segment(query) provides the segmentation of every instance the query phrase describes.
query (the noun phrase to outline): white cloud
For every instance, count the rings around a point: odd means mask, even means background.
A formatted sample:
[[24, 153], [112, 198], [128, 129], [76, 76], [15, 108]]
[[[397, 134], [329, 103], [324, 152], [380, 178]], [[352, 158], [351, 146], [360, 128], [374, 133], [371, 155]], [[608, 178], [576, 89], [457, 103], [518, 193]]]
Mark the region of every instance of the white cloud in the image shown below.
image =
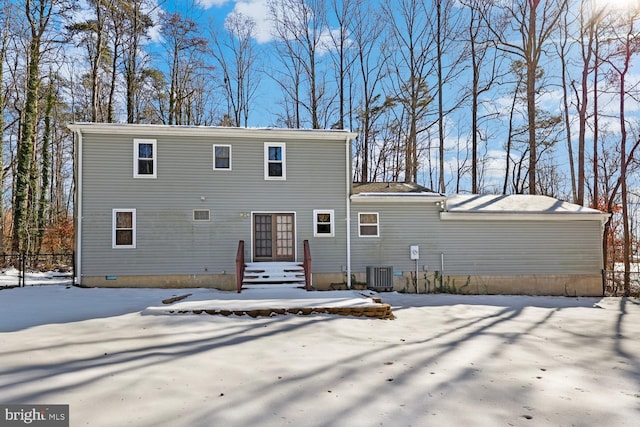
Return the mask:
[[160, 24], [160, 14], [165, 10], [158, 4], [158, 0], [155, 0], [151, 3], [153, 4], [143, 3], [143, 5], [148, 7], [141, 12], [148, 14], [151, 18], [152, 22], [156, 24], [147, 30], [147, 34], [149, 37], [151, 43], [158, 42], [162, 42], [162, 37], [161, 33], [162, 27]]
[[215, 6], [222, 6], [230, 1], [228, 0], [196, 0], [196, 4], [200, 5], [203, 9], [208, 9]]
[[485, 178], [503, 178], [506, 165], [506, 152], [502, 150], [489, 150], [486, 155], [484, 162], [484, 174]]
[[[240, 13], [253, 19], [256, 25], [255, 32], [255, 38], [258, 43], [266, 43], [273, 40], [273, 24], [269, 17], [267, 4], [267, 0], [240, 0], [242, 1], [237, 1], [233, 11], [237, 13]], [[221, 0], [206, 0], [215, 2]]]

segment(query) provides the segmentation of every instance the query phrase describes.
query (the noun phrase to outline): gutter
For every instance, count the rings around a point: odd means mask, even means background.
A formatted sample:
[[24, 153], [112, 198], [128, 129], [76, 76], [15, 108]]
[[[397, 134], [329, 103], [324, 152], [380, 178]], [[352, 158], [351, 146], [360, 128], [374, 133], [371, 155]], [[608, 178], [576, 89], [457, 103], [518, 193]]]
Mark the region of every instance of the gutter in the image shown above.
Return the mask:
[[597, 220], [601, 222], [607, 220], [610, 215], [603, 213], [574, 213], [570, 212], [556, 213], [496, 212], [465, 212], [445, 211], [440, 213], [440, 219], [444, 221], [460, 220], [461, 221], [471, 221], [475, 220], [480, 221], [592, 221]]

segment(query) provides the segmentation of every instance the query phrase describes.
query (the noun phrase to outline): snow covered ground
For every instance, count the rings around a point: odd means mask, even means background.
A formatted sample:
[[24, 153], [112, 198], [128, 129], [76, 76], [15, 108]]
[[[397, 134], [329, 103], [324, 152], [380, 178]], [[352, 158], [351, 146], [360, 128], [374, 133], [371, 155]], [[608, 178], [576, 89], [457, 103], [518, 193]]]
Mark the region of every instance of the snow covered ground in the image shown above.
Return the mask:
[[[32, 285], [48, 285], [55, 284], [64, 285], [73, 283], [73, 273], [64, 273], [53, 271], [49, 271], [45, 272], [26, 272], [24, 279], [27, 286]], [[0, 270], [0, 289], [7, 287], [11, 287], [20, 285], [20, 271], [14, 267], [10, 267], [5, 269]]]
[[190, 292], [192, 296], [182, 302], [236, 299], [238, 295], [203, 289], [175, 290], [149, 289], [89, 289], [52, 285], [0, 290], [0, 403], [70, 404], [71, 426], [423, 426], [636, 426], [640, 415], [640, 300], [616, 298], [588, 298], [379, 294], [394, 309], [395, 321], [323, 315], [250, 318], [245, 316], [171, 315], [148, 308], [162, 306], [161, 300]]

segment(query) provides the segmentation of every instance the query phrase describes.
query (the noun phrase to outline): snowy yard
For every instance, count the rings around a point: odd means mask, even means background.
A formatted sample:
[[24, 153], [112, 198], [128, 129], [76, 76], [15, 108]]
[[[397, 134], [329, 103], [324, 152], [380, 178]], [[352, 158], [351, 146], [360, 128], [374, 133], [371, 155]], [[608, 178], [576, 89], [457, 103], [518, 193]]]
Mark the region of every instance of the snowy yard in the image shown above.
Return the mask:
[[0, 290], [0, 403], [70, 404], [71, 426], [281, 426], [285, 425], [308, 426], [635, 426], [640, 416], [640, 301], [635, 299], [502, 296], [411, 295], [381, 293], [382, 300], [392, 305], [396, 320], [384, 320], [323, 315], [250, 318], [246, 316], [168, 315], [146, 308], [162, 306], [162, 299], [188, 293], [194, 294], [185, 302], [216, 299], [229, 294], [203, 289], [177, 290], [145, 289], [86, 289], [53, 285]]

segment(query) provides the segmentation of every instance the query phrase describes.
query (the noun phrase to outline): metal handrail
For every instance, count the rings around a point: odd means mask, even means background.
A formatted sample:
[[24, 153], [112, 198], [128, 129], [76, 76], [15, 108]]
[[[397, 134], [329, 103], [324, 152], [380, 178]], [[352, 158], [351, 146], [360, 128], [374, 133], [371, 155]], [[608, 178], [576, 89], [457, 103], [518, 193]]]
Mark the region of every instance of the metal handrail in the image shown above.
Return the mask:
[[312, 281], [312, 276], [311, 272], [312, 268], [312, 261], [309, 242], [308, 240], [304, 240], [303, 245], [304, 243], [304, 258], [303, 265], [305, 276], [305, 288], [307, 291], [311, 291]]
[[236, 259], [236, 277], [237, 293], [241, 293], [244, 276], [245, 263], [244, 258], [244, 240], [240, 240], [239, 242], [237, 254]]

